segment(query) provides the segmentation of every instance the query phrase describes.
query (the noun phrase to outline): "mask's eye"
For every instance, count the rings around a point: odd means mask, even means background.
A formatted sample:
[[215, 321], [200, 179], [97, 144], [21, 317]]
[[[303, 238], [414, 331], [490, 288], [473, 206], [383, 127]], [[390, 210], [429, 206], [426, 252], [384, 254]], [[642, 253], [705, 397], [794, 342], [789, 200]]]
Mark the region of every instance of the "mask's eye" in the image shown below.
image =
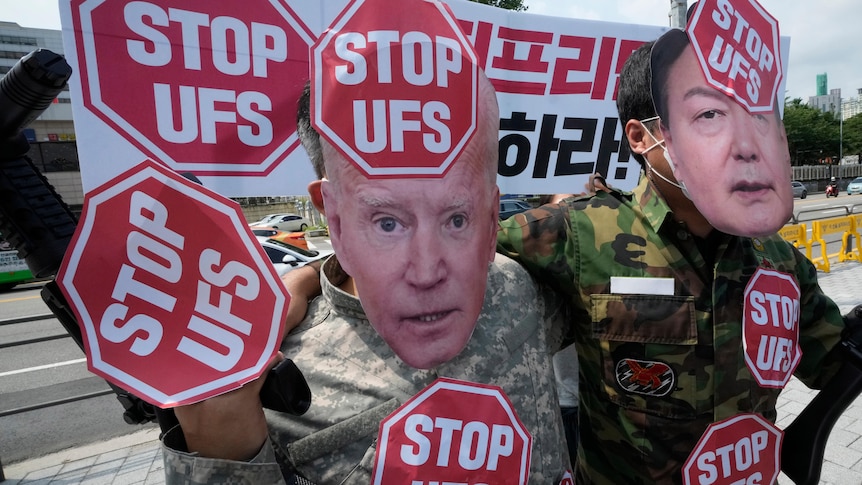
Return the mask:
[[397, 227], [397, 221], [393, 218], [389, 217], [385, 217], [378, 220], [377, 223], [381, 229], [385, 232], [393, 232]]
[[700, 114], [699, 117], [703, 119], [708, 119], [710, 120], [715, 118], [718, 116], [718, 112], [715, 110], [709, 110]]
[[451, 218], [451, 222], [452, 226], [459, 229], [465, 226], [466, 226], [467, 221], [466, 217], [462, 214], [456, 214]]

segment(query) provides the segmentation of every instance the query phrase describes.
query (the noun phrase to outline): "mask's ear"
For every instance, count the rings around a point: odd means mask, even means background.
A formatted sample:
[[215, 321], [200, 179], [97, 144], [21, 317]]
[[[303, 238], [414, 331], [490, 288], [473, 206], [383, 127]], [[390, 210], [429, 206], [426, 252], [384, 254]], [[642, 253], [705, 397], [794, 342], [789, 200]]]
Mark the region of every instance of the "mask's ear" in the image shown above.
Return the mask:
[[311, 201], [313, 205], [321, 214], [326, 215], [325, 212], [323, 198], [321, 190], [322, 180], [316, 180], [308, 184], [308, 191]]

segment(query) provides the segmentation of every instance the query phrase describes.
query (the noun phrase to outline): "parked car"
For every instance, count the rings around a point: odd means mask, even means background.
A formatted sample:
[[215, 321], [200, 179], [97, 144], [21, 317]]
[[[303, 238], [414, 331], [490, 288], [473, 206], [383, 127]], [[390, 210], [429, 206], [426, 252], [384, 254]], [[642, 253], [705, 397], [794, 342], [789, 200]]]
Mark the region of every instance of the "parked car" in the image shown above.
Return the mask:
[[798, 197], [804, 200], [807, 196], [807, 190], [805, 186], [801, 182], [797, 181], [793, 181], [791, 182], [793, 193], [794, 198]]
[[516, 214], [528, 210], [532, 208], [529, 204], [521, 200], [509, 199], [500, 201], [500, 210], [499, 214], [501, 220], [507, 219]]
[[862, 177], [857, 177], [850, 182], [847, 187], [847, 191], [848, 195], [858, 194], [862, 193]]
[[278, 275], [282, 276], [292, 270], [303, 266], [311, 262], [324, 258], [334, 251], [324, 251], [306, 250], [280, 241], [258, 235], [257, 240], [262, 246], [267, 255], [274, 266]]
[[283, 214], [269, 214], [265, 216], [263, 216], [260, 220], [247, 224], [250, 226], [260, 226], [264, 225], [271, 220]]
[[262, 236], [280, 241], [308, 250], [308, 244], [305, 238], [305, 232], [287, 232], [265, 226], [251, 226], [250, 228], [255, 236]]
[[277, 216], [262, 224], [256, 224], [259, 225], [263, 225], [284, 231], [305, 231], [309, 225], [309, 221], [299, 215], [293, 214], [278, 214]]

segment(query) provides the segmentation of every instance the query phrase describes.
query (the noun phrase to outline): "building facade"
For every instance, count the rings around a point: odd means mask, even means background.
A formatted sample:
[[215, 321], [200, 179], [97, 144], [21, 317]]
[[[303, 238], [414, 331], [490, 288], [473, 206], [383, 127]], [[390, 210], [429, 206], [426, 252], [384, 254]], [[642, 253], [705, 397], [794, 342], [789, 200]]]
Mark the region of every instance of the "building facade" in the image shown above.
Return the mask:
[[[67, 87], [57, 97], [54, 102], [35, 120], [27, 128], [24, 133], [31, 146], [28, 156], [72, 209], [77, 212], [83, 204], [83, 192], [76, 145], [70, 94]], [[61, 31], [55, 30], [20, 27], [17, 23], [0, 21], [0, 78], [4, 78], [20, 59], [36, 49], [47, 49], [58, 54], [64, 54]]]
[[829, 90], [829, 94], [821, 96], [815, 96], [809, 97], [808, 105], [821, 111], [822, 112], [831, 112], [837, 119], [841, 114], [842, 105], [841, 88]]

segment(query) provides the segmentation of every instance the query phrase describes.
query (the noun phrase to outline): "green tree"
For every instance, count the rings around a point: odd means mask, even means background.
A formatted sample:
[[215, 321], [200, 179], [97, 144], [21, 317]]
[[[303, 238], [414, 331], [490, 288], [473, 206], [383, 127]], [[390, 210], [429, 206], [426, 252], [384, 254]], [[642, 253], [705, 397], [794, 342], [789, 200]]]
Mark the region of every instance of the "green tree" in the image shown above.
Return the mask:
[[809, 165], [816, 164], [818, 159], [829, 157], [837, 157], [839, 153], [839, 121], [830, 113], [824, 113], [815, 108], [803, 104], [799, 97], [785, 102], [784, 122], [792, 164], [797, 165]]
[[843, 121], [843, 151], [844, 155], [860, 155], [860, 161], [862, 161], [862, 114], [858, 114]]
[[524, 5], [523, 0], [470, 0], [479, 3], [494, 6], [500, 8], [517, 11], [526, 11], [528, 7]]

